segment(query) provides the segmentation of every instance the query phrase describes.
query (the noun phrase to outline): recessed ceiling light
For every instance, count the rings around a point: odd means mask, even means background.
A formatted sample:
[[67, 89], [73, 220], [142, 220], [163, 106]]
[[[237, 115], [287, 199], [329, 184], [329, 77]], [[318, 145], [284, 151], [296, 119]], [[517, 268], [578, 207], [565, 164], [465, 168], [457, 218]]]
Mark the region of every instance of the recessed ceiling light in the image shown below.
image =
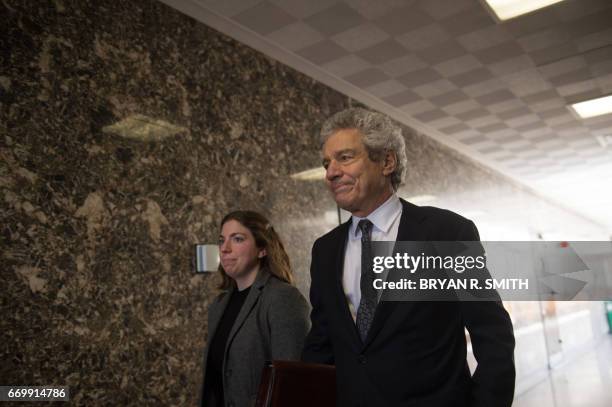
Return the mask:
[[293, 174], [290, 176], [292, 179], [306, 181], [324, 180], [326, 172], [323, 167], [319, 167], [307, 170], [297, 173]]
[[554, 4], [564, 0], [485, 0], [488, 5], [495, 14], [499, 20], [503, 21], [517, 17]]
[[122, 137], [133, 139], [138, 139], [144, 141], [157, 141], [188, 131], [183, 127], [177, 126], [162, 120], [152, 118], [141, 114], [137, 114], [128, 117], [112, 125], [106, 126], [101, 129], [105, 133], [110, 133], [118, 135]]
[[582, 118], [589, 118], [601, 115], [612, 113], [612, 95], [602, 97], [581, 102], [570, 105], [571, 108]]

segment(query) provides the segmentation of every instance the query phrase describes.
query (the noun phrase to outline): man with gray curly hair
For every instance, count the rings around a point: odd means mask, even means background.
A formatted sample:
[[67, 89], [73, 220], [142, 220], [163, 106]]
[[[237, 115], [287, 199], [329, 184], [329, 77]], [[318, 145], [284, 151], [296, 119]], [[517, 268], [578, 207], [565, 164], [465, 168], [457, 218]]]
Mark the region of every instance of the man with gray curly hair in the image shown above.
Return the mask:
[[[352, 213], [351, 219], [318, 239], [312, 249], [310, 300], [312, 305], [311, 326], [302, 357], [304, 361], [336, 365], [337, 406], [506, 407], [511, 405], [514, 391], [515, 370], [513, 361], [514, 339], [510, 318], [500, 302], [380, 302], [373, 284], [371, 241], [479, 241], [478, 232], [473, 222], [450, 211], [431, 207], [419, 207], [399, 198], [396, 193], [404, 178], [407, 162], [404, 139], [400, 127], [383, 114], [361, 108], [351, 108], [332, 115], [323, 125], [320, 132], [326, 183], [338, 206]], [[479, 364], [472, 376], [466, 362], [466, 327], [470, 334], [473, 351]]]

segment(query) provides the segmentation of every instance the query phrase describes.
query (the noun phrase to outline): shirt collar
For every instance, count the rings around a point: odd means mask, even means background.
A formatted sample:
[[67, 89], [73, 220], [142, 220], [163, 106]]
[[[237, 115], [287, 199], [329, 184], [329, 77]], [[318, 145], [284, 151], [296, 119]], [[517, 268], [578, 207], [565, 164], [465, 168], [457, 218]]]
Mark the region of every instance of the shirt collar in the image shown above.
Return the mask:
[[400, 200], [396, 194], [392, 194], [386, 201], [366, 217], [362, 218], [354, 215], [351, 218], [352, 222], [349, 231], [349, 237], [354, 240], [357, 239], [361, 239], [361, 231], [357, 226], [359, 221], [366, 218], [372, 222], [374, 226], [373, 230], [380, 231], [384, 233], [388, 233], [393, 223], [401, 213], [402, 207]]

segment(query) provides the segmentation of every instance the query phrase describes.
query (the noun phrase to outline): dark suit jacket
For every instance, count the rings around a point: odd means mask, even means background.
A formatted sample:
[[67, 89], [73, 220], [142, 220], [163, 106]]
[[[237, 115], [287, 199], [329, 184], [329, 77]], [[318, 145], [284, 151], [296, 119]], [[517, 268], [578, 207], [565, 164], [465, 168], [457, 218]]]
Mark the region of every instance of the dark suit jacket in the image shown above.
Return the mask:
[[[514, 391], [515, 371], [513, 359], [514, 339], [510, 318], [500, 302], [380, 302], [365, 343], [361, 341], [348, 307], [342, 286], [342, 269], [350, 220], [316, 240], [312, 250], [310, 301], [313, 307], [311, 314], [312, 328], [307, 337], [302, 360], [336, 365], [338, 406], [397, 407], [401, 406], [426, 407], [505, 407], [511, 405]], [[429, 207], [419, 207], [402, 200], [403, 209], [398, 232], [398, 241], [470, 241], [479, 240], [477, 229], [472, 222], [450, 211]], [[464, 328], [469, 331], [478, 366], [472, 378], [466, 362], [466, 342]]]
[[[261, 269], [233, 325], [226, 344], [223, 367], [224, 376], [223, 381], [225, 402], [227, 406], [246, 407], [254, 405], [263, 367], [266, 360], [298, 360], [310, 324], [308, 320], [309, 305], [297, 288], [273, 276], [267, 270]], [[208, 316], [209, 343], [215, 332], [234, 288], [217, 296], [210, 306]], [[211, 406], [216, 405], [212, 392], [201, 393], [198, 405]], [[204, 372], [206, 370], [209, 346], [204, 351]]]

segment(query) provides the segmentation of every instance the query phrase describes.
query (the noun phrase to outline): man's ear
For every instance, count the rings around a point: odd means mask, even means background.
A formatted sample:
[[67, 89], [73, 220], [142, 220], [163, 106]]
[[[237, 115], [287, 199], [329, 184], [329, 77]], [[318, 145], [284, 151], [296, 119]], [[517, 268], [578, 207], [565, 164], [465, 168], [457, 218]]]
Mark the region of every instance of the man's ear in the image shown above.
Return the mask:
[[397, 158], [395, 152], [391, 151], [386, 151], [383, 160], [383, 175], [388, 176], [386, 175], [392, 174], [395, 170], [397, 166]]

